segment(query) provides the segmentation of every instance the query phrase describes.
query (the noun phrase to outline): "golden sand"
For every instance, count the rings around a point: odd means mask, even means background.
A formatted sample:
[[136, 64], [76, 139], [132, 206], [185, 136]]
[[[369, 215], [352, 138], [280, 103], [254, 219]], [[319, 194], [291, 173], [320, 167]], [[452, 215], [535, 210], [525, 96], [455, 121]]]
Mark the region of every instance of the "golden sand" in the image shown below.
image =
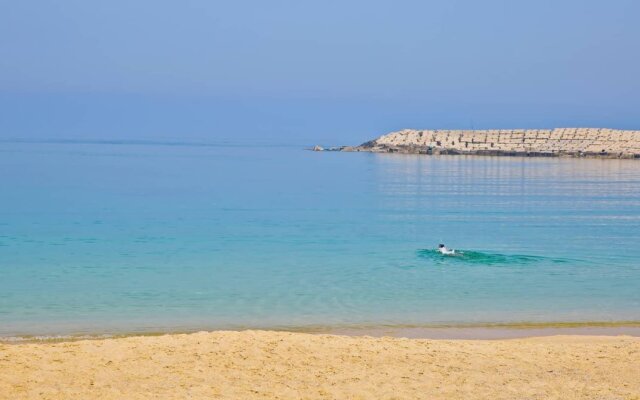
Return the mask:
[[184, 334], [46, 343], [0, 344], [0, 399], [313, 399], [317, 398], [346, 399], [640, 399], [640, 338], [626, 337], [568, 336], [489, 341], [475, 340], [430, 340], [339, 336], [265, 331], [245, 331]]

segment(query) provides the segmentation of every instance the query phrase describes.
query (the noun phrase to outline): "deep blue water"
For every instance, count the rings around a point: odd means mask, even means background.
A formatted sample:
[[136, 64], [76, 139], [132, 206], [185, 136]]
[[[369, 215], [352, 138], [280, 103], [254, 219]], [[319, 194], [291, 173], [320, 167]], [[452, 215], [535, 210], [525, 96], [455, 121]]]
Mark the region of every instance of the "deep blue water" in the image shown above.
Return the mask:
[[[313, 153], [296, 146], [246, 146], [227, 143], [207, 145], [130, 143], [4, 143], [0, 143], [0, 335], [164, 331], [199, 329], [358, 324], [456, 324], [506, 322], [597, 321], [640, 320], [640, 162], [632, 160], [539, 159], [449, 156], [380, 155], [360, 153]], [[441, 242], [463, 251], [463, 257], [444, 257], [431, 251]]]

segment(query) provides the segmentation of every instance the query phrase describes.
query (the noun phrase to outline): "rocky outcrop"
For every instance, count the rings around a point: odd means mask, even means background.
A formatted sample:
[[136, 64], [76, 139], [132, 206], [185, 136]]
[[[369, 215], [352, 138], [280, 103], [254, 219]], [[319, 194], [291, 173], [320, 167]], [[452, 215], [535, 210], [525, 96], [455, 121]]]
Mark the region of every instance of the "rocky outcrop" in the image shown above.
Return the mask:
[[562, 156], [585, 157], [628, 158], [640, 159], [640, 131], [620, 130], [593, 128], [556, 128], [558, 129], [520, 130], [404, 130], [390, 133], [358, 146], [344, 148], [343, 151], [360, 151], [390, 153], [431, 154], [454, 154], [526, 156]]
[[351, 151], [355, 148], [354, 147], [346, 146], [337, 146], [329, 147], [325, 148], [319, 145], [316, 145], [311, 148], [308, 148], [308, 150], [319, 152], [326, 152], [347, 151]]

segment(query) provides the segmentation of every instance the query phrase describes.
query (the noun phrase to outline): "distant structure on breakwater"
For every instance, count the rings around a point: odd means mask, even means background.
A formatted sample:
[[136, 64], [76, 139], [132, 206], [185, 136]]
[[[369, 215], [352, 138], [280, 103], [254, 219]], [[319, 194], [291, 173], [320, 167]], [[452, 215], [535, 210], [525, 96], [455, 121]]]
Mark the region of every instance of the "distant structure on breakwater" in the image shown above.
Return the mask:
[[347, 146], [340, 148], [340, 151], [418, 154], [457, 154], [503, 156], [593, 157], [614, 158], [631, 158], [640, 159], [640, 131], [606, 129], [602, 128], [555, 128], [557, 129], [509, 130], [413, 130], [407, 129], [387, 134], [358, 146], [353, 147]]

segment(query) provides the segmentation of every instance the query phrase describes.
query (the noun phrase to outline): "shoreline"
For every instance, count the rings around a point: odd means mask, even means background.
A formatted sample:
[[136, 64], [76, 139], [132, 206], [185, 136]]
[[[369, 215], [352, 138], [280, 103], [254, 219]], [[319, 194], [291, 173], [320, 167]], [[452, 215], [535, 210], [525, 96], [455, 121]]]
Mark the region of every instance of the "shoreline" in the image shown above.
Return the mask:
[[[359, 152], [387, 154], [421, 155], [444, 156], [469, 156], [492, 157], [533, 158], [553, 158], [586, 159], [621, 160], [636, 160], [640, 159], [640, 154], [632, 153], [634, 154], [620, 153], [616, 154], [578, 151], [564, 151], [554, 152], [532, 151], [485, 150], [478, 150], [468, 151], [453, 149], [437, 149], [427, 146], [405, 145], [378, 145], [375, 147], [370, 147], [363, 145], [351, 147], [346, 145], [339, 151], [346, 152]], [[337, 151], [335, 150], [321, 150], [324, 151]]]
[[293, 326], [235, 326], [215, 328], [197, 327], [190, 329], [170, 329], [163, 331], [154, 329], [125, 331], [83, 332], [64, 334], [19, 334], [7, 336], [0, 336], [0, 344], [43, 343], [54, 343], [139, 337], [151, 337], [200, 333], [260, 331], [291, 333], [301, 333], [317, 335], [335, 335], [357, 337], [367, 336], [372, 337], [384, 337], [420, 339], [455, 340], [493, 340], [523, 338], [544, 337], [560, 335], [591, 336], [609, 336], [613, 337], [623, 335], [640, 338], [640, 321], [588, 321], [586, 322], [529, 322], [495, 323], [445, 324], [357, 324]]
[[640, 337], [640, 327], [625, 326], [611, 327], [586, 326], [582, 327], [542, 327], [538, 328], [526, 327], [490, 327], [464, 327], [432, 328], [379, 328], [362, 330], [354, 329], [342, 329], [331, 331], [330, 334], [353, 336], [388, 337], [414, 339], [449, 340], [500, 340], [549, 337], [556, 336], [585, 336], [614, 337], [621, 336]]
[[36, 343], [0, 344], [0, 393], [12, 399], [55, 399], [78, 398], [106, 399], [127, 398], [222, 398], [226, 399], [305, 398], [340, 398], [363, 399], [421, 398], [450, 399], [483, 398], [517, 399], [530, 398], [567, 399], [638, 398], [640, 387], [637, 372], [640, 368], [640, 338], [627, 336], [556, 336], [537, 338], [498, 340], [439, 340], [317, 334], [265, 331], [221, 331], [157, 336], [145, 336], [53, 343]]

